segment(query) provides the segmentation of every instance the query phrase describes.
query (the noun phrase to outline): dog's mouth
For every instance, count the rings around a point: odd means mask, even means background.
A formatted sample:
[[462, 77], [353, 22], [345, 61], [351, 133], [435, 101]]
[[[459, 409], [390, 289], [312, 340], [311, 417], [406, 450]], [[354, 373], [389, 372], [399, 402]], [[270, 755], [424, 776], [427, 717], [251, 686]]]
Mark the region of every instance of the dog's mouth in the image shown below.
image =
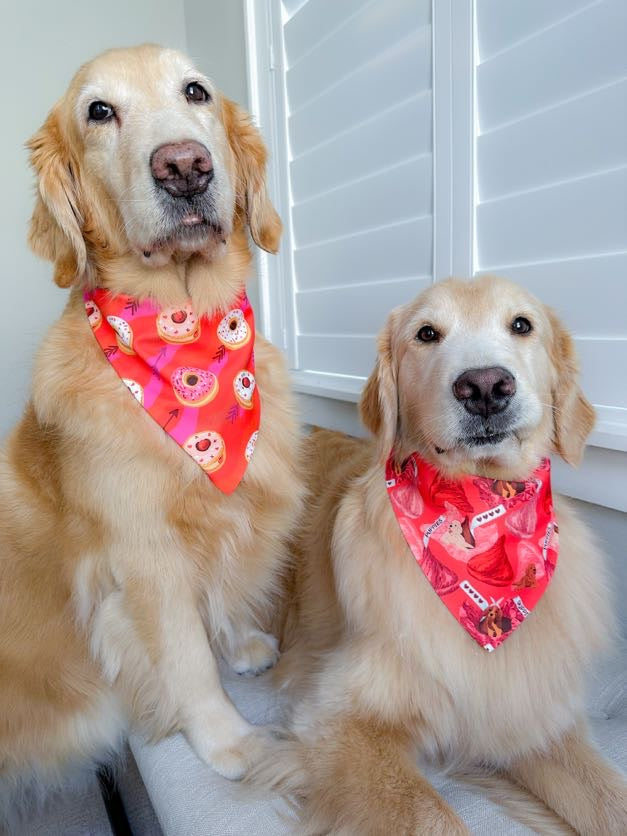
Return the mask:
[[191, 228], [201, 226], [209, 222], [199, 213], [195, 211], [190, 211], [182, 217], [180, 222], [182, 227]]
[[473, 436], [469, 436], [460, 442], [469, 446], [480, 446], [495, 445], [507, 438], [509, 434], [504, 432], [496, 432], [492, 433], [486, 433], [485, 435]]
[[231, 221], [227, 219], [230, 213], [221, 206], [220, 195], [211, 190], [186, 197], [173, 197], [161, 189], [156, 191], [156, 199], [159, 215], [155, 223], [153, 235], [150, 240], [143, 241], [136, 249], [140, 251], [147, 263], [156, 264], [161, 263], [175, 253], [189, 255], [199, 252], [212, 259], [226, 243], [231, 231]]
[[221, 224], [212, 219], [208, 219], [195, 211], [191, 211], [181, 217], [176, 229], [169, 239], [171, 241], [176, 240], [183, 241], [200, 237], [215, 237], [219, 239], [224, 243], [226, 236]]
[[194, 208], [190, 208], [186, 211], [182, 212], [175, 218], [171, 218], [160, 236], [148, 244], [141, 247], [142, 254], [146, 260], [155, 259], [157, 255], [177, 251], [187, 253], [214, 250], [221, 245], [225, 245], [229, 233], [218, 220]]
[[488, 430], [484, 433], [479, 435], [467, 435], [458, 439], [454, 447], [444, 448], [435, 445], [435, 450], [438, 455], [449, 453], [454, 449], [484, 447], [493, 447], [498, 445], [514, 434], [510, 432], [498, 432]]

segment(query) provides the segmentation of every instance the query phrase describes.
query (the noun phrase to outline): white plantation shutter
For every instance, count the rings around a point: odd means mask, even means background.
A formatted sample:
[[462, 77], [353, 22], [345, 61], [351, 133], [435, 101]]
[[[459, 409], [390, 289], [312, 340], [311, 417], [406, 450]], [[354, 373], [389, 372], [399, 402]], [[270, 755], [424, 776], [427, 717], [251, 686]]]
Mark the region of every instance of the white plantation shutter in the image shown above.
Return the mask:
[[558, 486], [575, 495], [615, 507], [627, 507], [616, 489], [626, 458], [627, 440], [627, 0], [258, 0], [246, 0], [252, 104], [272, 153], [273, 195], [287, 228], [280, 258], [262, 258], [262, 323], [272, 339], [286, 349], [306, 420], [358, 432], [354, 405], [375, 357], [374, 337], [392, 307], [414, 297], [425, 285], [446, 276], [496, 272], [513, 278], [555, 307], [576, 338], [586, 392], [597, 408], [599, 421], [580, 476], [558, 475]]
[[623, 0], [595, 2], [476, 0], [477, 59], [476, 76], [476, 235], [475, 270], [505, 274], [527, 287], [556, 308], [575, 335], [582, 365], [584, 390], [598, 408], [600, 432], [627, 435], [627, 3]]
[[289, 213], [288, 240], [283, 242], [291, 251], [290, 265], [283, 261], [289, 303], [284, 325], [296, 384], [300, 389], [356, 399], [375, 358], [374, 338], [390, 308], [413, 297], [432, 280], [433, 205], [431, 11], [431, 0], [313, 0], [279, 3], [267, 3], [274, 69], [275, 80], [284, 120], [283, 218]]

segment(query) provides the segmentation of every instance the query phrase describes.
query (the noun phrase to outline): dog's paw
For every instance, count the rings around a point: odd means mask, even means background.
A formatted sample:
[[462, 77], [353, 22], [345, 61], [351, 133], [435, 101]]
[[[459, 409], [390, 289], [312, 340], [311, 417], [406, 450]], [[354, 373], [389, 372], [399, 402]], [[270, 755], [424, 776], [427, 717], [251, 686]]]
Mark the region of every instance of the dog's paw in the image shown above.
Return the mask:
[[227, 657], [227, 661], [235, 672], [241, 675], [256, 675], [274, 666], [279, 658], [278, 641], [274, 636], [258, 631], [253, 631], [239, 644], [235, 647], [232, 653]]
[[263, 759], [274, 740], [273, 736], [264, 727], [258, 727], [235, 743], [227, 747], [213, 750], [209, 759], [209, 764], [217, 773], [230, 780], [239, 781], [246, 777], [250, 770]]

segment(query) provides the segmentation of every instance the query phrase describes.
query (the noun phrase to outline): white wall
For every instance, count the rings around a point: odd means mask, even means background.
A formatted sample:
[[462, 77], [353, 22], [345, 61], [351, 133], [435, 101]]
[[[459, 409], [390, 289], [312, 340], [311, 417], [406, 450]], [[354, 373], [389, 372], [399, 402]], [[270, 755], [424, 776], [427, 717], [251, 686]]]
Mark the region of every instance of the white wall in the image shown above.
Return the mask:
[[611, 581], [611, 592], [617, 609], [622, 635], [627, 638], [627, 610], [622, 602], [627, 594], [627, 551], [626, 547], [627, 539], [627, 514], [601, 506], [578, 501], [573, 501], [585, 521], [592, 531], [599, 546], [609, 558], [609, 565]]
[[0, 205], [0, 278], [3, 302], [0, 335], [0, 384], [4, 393], [0, 404], [0, 438], [8, 431], [21, 414], [29, 389], [33, 353], [46, 330], [62, 309], [67, 293], [53, 285], [51, 265], [38, 259], [30, 253], [26, 244], [27, 226], [33, 203], [34, 180], [28, 166], [24, 144], [41, 124], [50, 108], [61, 95], [79, 65], [104, 49], [150, 41], [185, 49], [184, 0], [108, 0], [104, 3], [78, 3], [74, 0], [22, 0], [18, 3], [3, 3], [0, 57], [0, 100], [3, 109], [0, 136], [0, 157], [3, 167], [3, 199]]
[[248, 107], [248, 96], [243, 2], [239, 0], [184, 0], [185, 25], [186, 29], [187, 51], [199, 69], [215, 81], [218, 87], [223, 93], [243, 106]]

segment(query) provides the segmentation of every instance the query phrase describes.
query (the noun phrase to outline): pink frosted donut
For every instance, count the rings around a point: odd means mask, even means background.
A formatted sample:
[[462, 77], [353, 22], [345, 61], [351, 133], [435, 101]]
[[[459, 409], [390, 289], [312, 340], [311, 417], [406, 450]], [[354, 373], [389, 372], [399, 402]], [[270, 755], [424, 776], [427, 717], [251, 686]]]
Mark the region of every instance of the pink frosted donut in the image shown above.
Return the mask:
[[171, 382], [175, 396], [180, 403], [187, 406], [200, 407], [210, 402], [217, 394], [219, 387], [217, 376], [211, 372], [193, 367], [178, 367], [171, 376]]
[[229, 349], [236, 349], [248, 343], [251, 336], [251, 332], [246, 321], [243, 311], [240, 309], [232, 309], [221, 321], [217, 330], [217, 335], [221, 342]]
[[253, 405], [253, 396], [256, 385], [255, 379], [252, 373], [246, 370], [241, 370], [235, 377], [233, 383], [234, 394], [238, 403], [245, 409], [252, 409]]
[[206, 472], [214, 472], [223, 466], [226, 456], [226, 449], [224, 441], [221, 435], [214, 431], [205, 431], [196, 433], [188, 438], [184, 445], [185, 449]]
[[196, 341], [200, 334], [200, 321], [188, 303], [181, 307], [162, 308], [156, 319], [157, 331], [160, 337], [165, 341], [171, 343], [186, 343]]
[[95, 332], [102, 324], [102, 315], [100, 310], [96, 303], [90, 299], [85, 302], [85, 308], [89, 324]]

